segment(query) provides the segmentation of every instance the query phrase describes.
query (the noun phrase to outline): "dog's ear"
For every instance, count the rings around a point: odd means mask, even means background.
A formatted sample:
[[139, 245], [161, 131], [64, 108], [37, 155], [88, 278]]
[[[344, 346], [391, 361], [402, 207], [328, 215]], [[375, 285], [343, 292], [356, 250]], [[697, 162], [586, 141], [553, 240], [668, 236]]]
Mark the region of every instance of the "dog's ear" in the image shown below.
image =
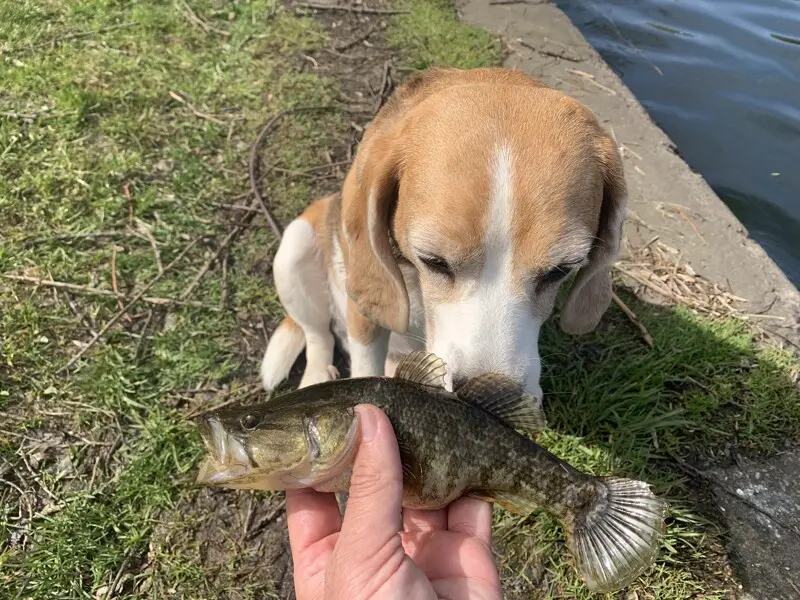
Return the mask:
[[409, 302], [405, 283], [393, 253], [390, 238], [391, 221], [397, 199], [401, 146], [395, 126], [387, 129], [377, 128], [366, 132], [356, 160], [345, 181], [342, 194], [342, 222], [347, 254], [347, 276], [346, 287], [348, 295], [355, 303], [360, 313], [385, 328], [399, 332], [407, 331], [409, 316]]
[[597, 157], [603, 177], [603, 195], [598, 230], [589, 258], [589, 262], [576, 274], [561, 312], [560, 323], [562, 330], [573, 335], [583, 334], [592, 331], [598, 324], [612, 297], [611, 265], [618, 255], [621, 241], [623, 223], [626, 211], [627, 199], [627, 188], [624, 176], [624, 169], [617, 144], [613, 139], [605, 135], [600, 135], [597, 144]]

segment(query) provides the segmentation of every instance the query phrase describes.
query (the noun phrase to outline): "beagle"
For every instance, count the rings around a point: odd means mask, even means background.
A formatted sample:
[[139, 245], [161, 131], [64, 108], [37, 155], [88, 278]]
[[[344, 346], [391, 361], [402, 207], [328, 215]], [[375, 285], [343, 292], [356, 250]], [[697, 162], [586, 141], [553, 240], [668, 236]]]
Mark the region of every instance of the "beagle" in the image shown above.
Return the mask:
[[626, 186], [618, 146], [584, 105], [515, 69], [485, 68], [466, 70], [433, 68], [410, 77], [384, 105], [366, 129], [356, 157], [339, 193], [316, 201], [287, 227], [274, 261], [273, 274], [279, 298], [288, 314], [268, 343], [261, 369], [262, 384], [270, 392], [285, 378], [304, 347], [307, 361], [300, 387], [336, 378], [332, 362], [336, 335], [350, 355], [352, 377], [391, 375], [401, 355], [422, 347], [444, 359], [448, 367], [447, 386], [451, 391], [472, 375], [497, 371], [519, 382], [541, 402], [538, 331], [552, 311], [560, 283], [571, 273], [576, 272], [560, 316], [560, 328], [573, 335], [593, 330], [611, 301], [610, 265], [618, 253], [626, 203]]

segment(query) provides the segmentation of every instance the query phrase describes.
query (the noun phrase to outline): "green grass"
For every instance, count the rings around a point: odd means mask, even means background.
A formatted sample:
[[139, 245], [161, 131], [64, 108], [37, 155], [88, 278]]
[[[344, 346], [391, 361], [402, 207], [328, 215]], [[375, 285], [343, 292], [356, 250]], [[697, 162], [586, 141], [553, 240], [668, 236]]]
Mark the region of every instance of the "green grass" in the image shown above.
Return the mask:
[[[253, 541], [240, 532], [270, 515], [280, 495], [208, 491], [191, 485], [201, 448], [187, 417], [206, 405], [251, 395], [263, 346], [261, 319], [274, 324], [281, 315], [268, 269], [276, 241], [263, 220], [255, 219], [231, 245], [226, 280], [217, 262], [189, 299], [204, 306], [167, 308], [140, 303], [66, 374], [58, 371], [119, 309], [115, 300], [0, 280], [0, 598], [102, 598], [117, 574], [127, 597], [244, 598], [282, 597], [285, 523], [270, 521]], [[179, 298], [240, 216], [216, 205], [245, 202], [248, 147], [268, 117], [289, 105], [334, 103], [341, 82], [297, 69], [336, 32], [267, 0], [192, 0], [190, 16], [183, 2], [76, 0], [66, 2], [22, 0], [0, 6], [0, 272], [112, 289], [112, 261], [119, 291], [130, 296], [158, 274], [151, 236], [165, 266], [193, 241], [200, 240], [147, 295]], [[645, 478], [673, 501], [669, 535], [661, 561], [636, 589], [657, 598], [722, 597], [728, 588], [723, 537], [674, 461], [719, 460], [732, 452], [773, 453], [800, 437], [800, 399], [794, 380], [799, 363], [782, 350], [761, 346], [745, 323], [697, 318], [685, 310], [652, 307], [625, 296], [656, 339], [656, 348], [648, 350], [622, 314], [612, 307], [599, 331], [579, 339], [563, 336], [551, 321], [544, 330], [541, 345], [550, 429], [539, 441], [576, 466], [597, 474], [616, 473]], [[543, 512], [523, 518], [496, 510], [499, 559], [508, 597], [589, 597], [571, 568], [559, 527]], [[412, 13], [392, 18], [386, 37], [409, 69], [441, 64], [466, 67], [495, 64], [500, 59], [500, 41], [458, 22], [448, 1], [407, 0]], [[298, 171], [326, 163], [326, 152], [342, 148], [351, 116], [336, 110], [288, 118], [270, 135], [262, 155], [271, 164]], [[265, 173], [264, 194], [280, 221], [286, 224], [323, 187], [305, 178]], [[221, 390], [194, 394], [196, 387]]]

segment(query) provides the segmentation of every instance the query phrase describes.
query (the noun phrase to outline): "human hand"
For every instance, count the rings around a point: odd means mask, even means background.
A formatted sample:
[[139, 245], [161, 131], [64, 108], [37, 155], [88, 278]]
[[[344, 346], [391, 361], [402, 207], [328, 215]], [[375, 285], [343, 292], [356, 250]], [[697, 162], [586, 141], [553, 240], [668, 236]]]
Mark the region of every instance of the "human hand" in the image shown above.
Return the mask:
[[371, 405], [357, 406], [361, 438], [354, 464], [347, 507], [343, 521], [334, 495], [308, 489], [287, 491], [287, 518], [294, 568], [295, 589], [298, 600], [423, 600], [443, 598], [454, 600], [496, 600], [502, 597], [499, 576], [491, 555], [491, 504], [472, 498], [460, 498], [442, 510], [429, 511], [402, 509], [402, 472], [398, 447], [390, 422], [383, 412]]

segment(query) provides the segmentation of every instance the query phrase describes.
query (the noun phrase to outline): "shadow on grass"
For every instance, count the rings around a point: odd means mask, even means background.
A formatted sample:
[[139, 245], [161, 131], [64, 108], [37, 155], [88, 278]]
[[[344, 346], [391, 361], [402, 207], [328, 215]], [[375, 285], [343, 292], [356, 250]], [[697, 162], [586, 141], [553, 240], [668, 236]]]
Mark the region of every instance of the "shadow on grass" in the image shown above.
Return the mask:
[[[556, 314], [543, 328], [540, 346], [544, 370], [543, 383], [549, 428], [537, 441], [574, 466], [597, 475], [612, 474], [646, 480], [656, 492], [671, 501], [668, 533], [658, 566], [636, 585], [659, 598], [684, 598], [699, 592], [706, 598], [721, 597], [734, 586], [723, 543], [726, 535], [708, 495], [708, 481], [687, 477], [694, 465], [728, 465], [739, 455], [773, 454], [795, 443], [800, 435], [800, 391], [794, 379], [798, 364], [789, 353], [770, 346], [759, 346], [749, 325], [733, 319], [713, 320], [695, 316], [688, 309], [656, 306], [640, 301], [626, 291], [617, 291], [654, 337], [655, 347], [650, 349], [622, 312], [612, 305], [595, 333], [575, 338], [559, 332]], [[526, 597], [591, 597], [576, 577], [563, 544], [563, 534], [551, 517], [543, 512], [520, 518], [501, 511], [495, 519], [506, 588], [510, 598], [519, 593]]]

